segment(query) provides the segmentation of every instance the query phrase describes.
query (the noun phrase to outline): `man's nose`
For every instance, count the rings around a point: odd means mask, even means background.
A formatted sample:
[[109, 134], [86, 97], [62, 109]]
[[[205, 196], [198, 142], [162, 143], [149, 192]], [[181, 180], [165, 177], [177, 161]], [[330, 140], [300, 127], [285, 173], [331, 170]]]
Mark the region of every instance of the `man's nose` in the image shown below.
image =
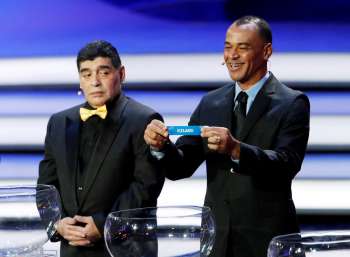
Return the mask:
[[93, 74], [92, 77], [91, 81], [91, 85], [95, 87], [100, 85], [100, 80], [98, 74]]
[[235, 59], [239, 58], [239, 52], [237, 48], [235, 47], [233, 47], [230, 52], [229, 54], [231, 59]]

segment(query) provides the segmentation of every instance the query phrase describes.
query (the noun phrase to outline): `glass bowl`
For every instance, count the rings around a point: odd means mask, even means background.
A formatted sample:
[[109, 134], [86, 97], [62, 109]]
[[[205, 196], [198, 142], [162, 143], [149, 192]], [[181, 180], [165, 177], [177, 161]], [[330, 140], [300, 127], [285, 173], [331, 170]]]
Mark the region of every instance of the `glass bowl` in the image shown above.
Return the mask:
[[32, 186], [16, 186], [0, 187], [0, 256], [32, 256], [31, 253], [36, 252], [44, 245], [55, 232], [54, 224], [60, 219], [61, 212], [60, 209], [60, 200], [59, 195], [55, 187], [50, 185], [34, 185]]
[[268, 257], [342, 257], [346, 257], [350, 256], [350, 231], [321, 231], [317, 232], [298, 233], [285, 235], [274, 237], [269, 245], [268, 252]]
[[105, 225], [104, 235], [107, 248], [111, 256], [116, 257], [147, 257], [204, 256], [208, 256], [212, 249], [215, 237], [215, 226], [211, 211], [209, 207], [186, 206], [166, 206], [164, 207], [155, 207], [135, 209], [113, 212], [108, 215]]

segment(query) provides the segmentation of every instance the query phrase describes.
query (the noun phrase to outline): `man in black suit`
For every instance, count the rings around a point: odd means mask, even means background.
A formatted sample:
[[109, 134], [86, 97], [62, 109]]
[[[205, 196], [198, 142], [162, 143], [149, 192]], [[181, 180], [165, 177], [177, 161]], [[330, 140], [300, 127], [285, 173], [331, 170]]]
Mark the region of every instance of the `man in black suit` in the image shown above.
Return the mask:
[[125, 77], [125, 69], [122, 65], [118, 52], [111, 44], [105, 41], [96, 41], [88, 44], [79, 51], [77, 62], [80, 80], [80, 87], [87, 102], [55, 114], [49, 120], [45, 142], [45, 158], [40, 162], [38, 184], [48, 184], [55, 185], [60, 194], [62, 202], [62, 218], [56, 225], [58, 234], [56, 239], [61, 239], [61, 257], [92, 256], [109, 256], [103, 241], [103, 230], [105, 220], [109, 212], [126, 209], [152, 206], [156, 206], [157, 200], [164, 182], [164, 178], [155, 163], [149, 162], [149, 148], [144, 142], [143, 133], [148, 123], [153, 119], [163, 119], [160, 115], [151, 109], [127, 97], [122, 93], [121, 84]]
[[216, 224], [216, 239], [211, 256], [220, 257], [263, 257], [267, 255], [267, 248], [270, 240], [277, 235], [299, 231], [291, 190], [292, 180], [300, 169], [305, 153], [309, 132], [309, 100], [303, 93], [293, 90], [282, 84], [267, 69], [267, 63], [272, 53], [272, 34], [268, 23], [259, 17], [245, 16], [235, 21], [227, 31], [224, 52], [224, 59], [233, 83], [213, 91], [204, 96], [191, 117], [189, 124], [202, 126], [201, 136], [182, 136], [174, 144], [169, 141], [167, 128], [160, 120], [153, 120], [146, 128], [144, 138], [153, 150], [152, 155], [162, 163], [167, 177], [174, 180], [191, 176], [202, 162], [206, 160], [207, 172], [207, 190], [204, 204], [212, 208]]

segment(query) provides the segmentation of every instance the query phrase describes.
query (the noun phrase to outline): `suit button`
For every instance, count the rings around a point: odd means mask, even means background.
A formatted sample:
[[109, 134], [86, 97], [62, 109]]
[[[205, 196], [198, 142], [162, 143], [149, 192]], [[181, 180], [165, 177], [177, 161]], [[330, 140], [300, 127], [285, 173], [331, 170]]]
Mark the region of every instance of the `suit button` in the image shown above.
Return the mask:
[[78, 189], [80, 191], [84, 190], [83, 189], [83, 187], [79, 186]]
[[231, 168], [230, 171], [230, 173], [235, 173], [234, 168]]

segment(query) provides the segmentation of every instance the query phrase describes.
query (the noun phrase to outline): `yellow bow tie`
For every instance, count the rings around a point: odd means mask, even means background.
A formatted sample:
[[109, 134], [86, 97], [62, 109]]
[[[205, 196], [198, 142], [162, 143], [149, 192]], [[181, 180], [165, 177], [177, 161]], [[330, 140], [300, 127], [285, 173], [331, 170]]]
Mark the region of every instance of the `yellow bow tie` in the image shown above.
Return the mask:
[[98, 115], [100, 118], [105, 119], [107, 115], [107, 110], [106, 105], [104, 105], [94, 110], [90, 110], [85, 108], [80, 108], [80, 116], [81, 120], [85, 122], [88, 119], [92, 116], [94, 115]]

